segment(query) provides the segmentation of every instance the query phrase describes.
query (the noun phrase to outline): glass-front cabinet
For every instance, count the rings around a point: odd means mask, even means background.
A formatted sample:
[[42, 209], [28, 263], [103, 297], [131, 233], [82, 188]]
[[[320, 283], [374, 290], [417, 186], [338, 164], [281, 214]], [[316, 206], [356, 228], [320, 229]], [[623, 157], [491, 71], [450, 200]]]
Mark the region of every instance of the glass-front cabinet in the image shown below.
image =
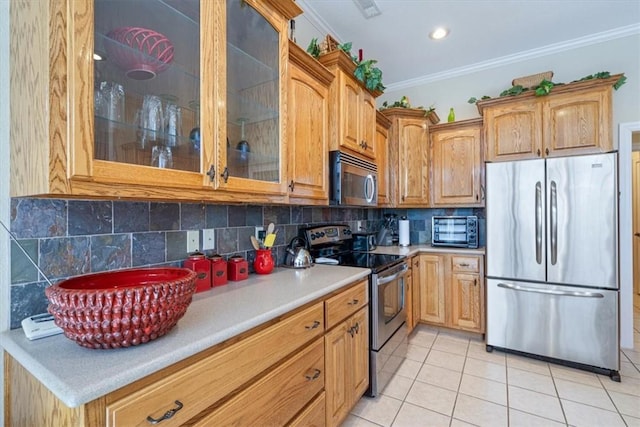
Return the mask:
[[[38, 69], [50, 76], [47, 82], [33, 86], [39, 75], [23, 75], [24, 82], [16, 79], [15, 90], [32, 88], [32, 100], [12, 100], [15, 111], [21, 111], [22, 125], [42, 118], [47, 125], [30, 130], [12, 119], [12, 128], [29, 130], [11, 140], [19, 147], [11, 153], [20, 176], [11, 195], [62, 194], [110, 197], [236, 201], [286, 201], [285, 134], [283, 124], [286, 118], [286, 64], [288, 48], [287, 23], [302, 10], [291, 0], [114, 0], [35, 2], [19, 0], [12, 7], [12, 26], [19, 34], [12, 39], [12, 51], [30, 49], [17, 55], [11, 78], [20, 77], [20, 69]], [[26, 44], [32, 38], [26, 28], [43, 28], [45, 37]], [[30, 151], [18, 146], [23, 140], [30, 145]], [[34, 100], [47, 103], [50, 108], [40, 108]], [[41, 154], [29, 159], [28, 151]]]

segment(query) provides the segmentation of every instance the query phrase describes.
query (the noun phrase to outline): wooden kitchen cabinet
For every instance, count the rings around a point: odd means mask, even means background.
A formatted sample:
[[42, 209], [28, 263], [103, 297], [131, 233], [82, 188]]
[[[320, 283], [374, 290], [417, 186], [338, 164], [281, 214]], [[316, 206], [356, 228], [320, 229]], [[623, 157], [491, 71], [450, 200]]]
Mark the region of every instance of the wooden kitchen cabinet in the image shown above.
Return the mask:
[[446, 277], [445, 273], [446, 263], [446, 255], [423, 254], [420, 257], [419, 271], [420, 277], [420, 320], [426, 322], [441, 325], [446, 325], [446, 316], [445, 312], [446, 300]]
[[484, 120], [485, 157], [487, 161], [505, 161], [606, 152], [613, 151], [612, 128], [612, 87], [622, 75], [616, 75], [606, 79], [596, 79], [555, 86], [550, 94], [545, 96], [535, 96], [532, 91], [516, 96], [484, 100], [477, 103], [478, 109]]
[[71, 425], [80, 427], [148, 425], [147, 417], [158, 419], [175, 408], [174, 415], [161, 421], [165, 426], [198, 425], [296, 425], [336, 426], [344, 419], [367, 389], [369, 376], [368, 280], [361, 280], [204, 351], [76, 408], [67, 407], [29, 372], [9, 355], [5, 353], [5, 426], [41, 425]]
[[392, 207], [395, 199], [393, 193], [393, 189], [390, 182], [390, 165], [391, 163], [389, 149], [389, 130], [391, 123], [387, 117], [378, 110], [376, 113], [376, 141], [377, 159], [376, 161], [378, 169], [377, 173], [378, 179], [378, 207]]
[[420, 284], [420, 255], [415, 255], [408, 260], [409, 272], [405, 279], [405, 309], [407, 321], [407, 333], [410, 334], [419, 322], [420, 318], [420, 294], [419, 290]]
[[295, 43], [289, 42], [289, 78], [287, 128], [289, 145], [288, 154], [289, 202], [299, 204], [328, 204], [329, 185], [328, 180], [329, 169], [328, 164], [328, 107], [329, 86], [334, 78], [332, 73], [320, 64]]
[[431, 183], [432, 205], [436, 207], [447, 206], [463, 206], [467, 207], [484, 206], [483, 174], [484, 166], [482, 157], [483, 147], [481, 136], [482, 132], [482, 119], [473, 119], [463, 121], [429, 126], [431, 149], [430, 155], [432, 179]]
[[381, 93], [373, 93], [366, 89], [362, 83], [355, 79], [354, 75], [355, 65], [349, 55], [339, 49], [320, 56], [317, 60], [334, 73], [335, 77], [330, 89], [329, 102], [330, 150], [345, 150], [353, 154], [375, 161], [377, 156], [376, 137], [376, 108], [375, 97]]
[[397, 207], [426, 207], [430, 205], [429, 193], [429, 153], [428, 120], [425, 116], [425, 111], [420, 109], [390, 108], [382, 112], [391, 122], [389, 140], [390, 160], [389, 167], [391, 172], [390, 181], [395, 190], [397, 197], [396, 203]]
[[420, 254], [421, 273], [420, 292], [420, 320], [426, 323], [478, 333], [484, 333], [485, 329], [484, 272], [484, 257], [480, 255], [436, 254]]
[[338, 426], [346, 417], [350, 411], [367, 389], [369, 384], [369, 335], [368, 282], [364, 281], [348, 290], [327, 300], [325, 304], [325, 312], [326, 326], [329, 330], [325, 336], [325, 352], [326, 374], [325, 378], [326, 400], [326, 426]]
[[[115, 4], [107, 0], [60, 2], [35, 2], [23, 0], [11, 4], [12, 50], [12, 92], [30, 93], [30, 97], [12, 97], [11, 143], [12, 196], [40, 195], [151, 199], [237, 201], [239, 197], [251, 195], [251, 201], [282, 202], [287, 198], [284, 154], [287, 148], [285, 130], [287, 90], [288, 20], [302, 12], [293, 0], [274, 1], [218, 2], [192, 0], [172, 3], [157, 1]], [[173, 46], [173, 57], [165, 62], [150, 62], [135, 51], [115, 39], [124, 26], [134, 26], [163, 34]], [[152, 126], [149, 120], [140, 123], [140, 117], [171, 116], [170, 111], [179, 111], [176, 132], [167, 126], [168, 120]], [[191, 130], [198, 128], [201, 136], [199, 148], [189, 140]], [[142, 113], [144, 106], [157, 102], [163, 106], [153, 114]], [[237, 149], [242, 137], [249, 142], [250, 152]], [[94, 51], [106, 57], [102, 62], [93, 59]], [[145, 30], [144, 37], [160, 37]]]

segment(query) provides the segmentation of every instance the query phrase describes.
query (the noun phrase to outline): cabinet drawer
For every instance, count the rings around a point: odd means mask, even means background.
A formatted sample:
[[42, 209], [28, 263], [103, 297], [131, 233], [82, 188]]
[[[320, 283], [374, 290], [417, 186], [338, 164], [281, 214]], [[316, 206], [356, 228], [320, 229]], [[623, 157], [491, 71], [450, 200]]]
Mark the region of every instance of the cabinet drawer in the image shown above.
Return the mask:
[[479, 272], [479, 263], [480, 257], [452, 256], [452, 268], [453, 272]]
[[249, 387], [207, 416], [199, 420], [196, 426], [225, 426], [229, 425], [242, 426], [282, 426], [290, 420], [303, 408], [324, 388], [324, 348], [323, 339], [321, 338]]
[[320, 395], [315, 398], [313, 402], [308, 405], [287, 427], [325, 427], [326, 425], [325, 409], [326, 401], [325, 392], [323, 391]]
[[177, 406], [176, 400], [184, 406], [174, 416], [162, 422], [163, 427], [181, 425], [197, 414], [251, 379], [301, 346], [324, 333], [323, 304], [320, 302], [261, 331], [192, 365], [107, 406], [106, 413], [108, 426], [127, 426], [149, 425], [146, 419], [148, 415], [156, 419]]
[[368, 303], [368, 280], [364, 280], [356, 285], [326, 300], [325, 303], [326, 329], [330, 329], [344, 319], [355, 312]]

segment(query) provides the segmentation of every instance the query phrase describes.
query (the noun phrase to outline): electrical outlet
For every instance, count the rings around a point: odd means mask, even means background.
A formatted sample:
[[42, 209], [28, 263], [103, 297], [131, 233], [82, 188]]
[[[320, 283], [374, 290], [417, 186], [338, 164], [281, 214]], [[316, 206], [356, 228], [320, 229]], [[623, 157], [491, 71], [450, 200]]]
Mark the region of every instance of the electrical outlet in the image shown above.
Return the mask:
[[187, 253], [190, 253], [198, 251], [200, 247], [200, 235], [199, 230], [191, 230], [187, 231]]
[[202, 249], [205, 250], [210, 250], [215, 249], [215, 230], [213, 229], [204, 229], [202, 232]]
[[257, 226], [255, 228], [255, 236], [258, 240], [263, 241], [265, 237], [265, 233], [264, 228], [265, 227]]

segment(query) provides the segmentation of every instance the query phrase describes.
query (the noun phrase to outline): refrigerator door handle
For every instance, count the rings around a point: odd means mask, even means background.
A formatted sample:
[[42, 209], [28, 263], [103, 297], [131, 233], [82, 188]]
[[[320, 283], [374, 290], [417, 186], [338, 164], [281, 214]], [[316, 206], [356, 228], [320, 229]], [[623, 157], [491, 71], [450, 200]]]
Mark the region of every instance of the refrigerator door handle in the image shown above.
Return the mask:
[[550, 189], [550, 226], [551, 260], [551, 264], [556, 266], [557, 260], [557, 246], [558, 228], [557, 195], [557, 184], [552, 179]]
[[536, 262], [541, 265], [542, 261], [542, 192], [541, 183], [542, 182], [538, 181], [535, 187], [536, 191], [535, 200], [535, 226], [536, 234], [535, 236], [536, 240]]
[[602, 298], [605, 296], [603, 294], [595, 292], [564, 291], [561, 291], [549, 289], [544, 289], [534, 288], [510, 284], [500, 283], [496, 285], [499, 286], [497, 287], [518, 291], [528, 292], [564, 296], [583, 297], [588, 298]]

